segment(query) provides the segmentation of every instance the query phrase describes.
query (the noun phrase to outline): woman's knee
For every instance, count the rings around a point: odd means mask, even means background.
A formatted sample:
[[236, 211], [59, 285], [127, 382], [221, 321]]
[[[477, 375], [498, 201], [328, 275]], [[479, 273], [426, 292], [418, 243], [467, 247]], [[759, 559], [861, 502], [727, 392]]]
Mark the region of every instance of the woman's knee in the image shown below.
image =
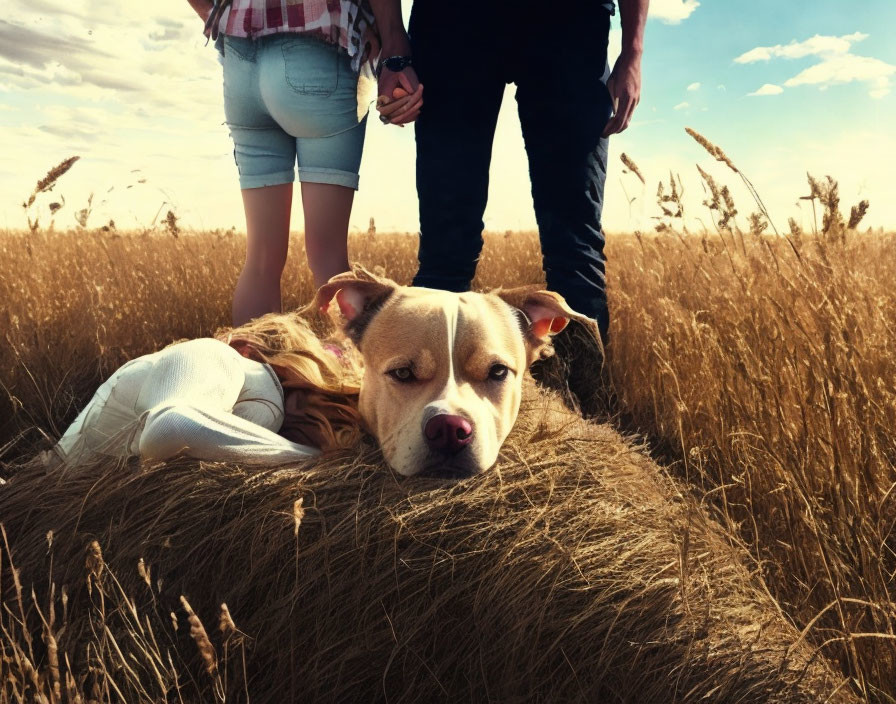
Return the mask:
[[286, 261], [286, 253], [282, 254], [266, 252], [260, 253], [248, 254], [243, 268], [243, 276], [247, 275], [263, 279], [279, 279], [282, 275]]
[[288, 243], [272, 242], [265, 241], [260, 238], [250, 238], [246, 254], [246, 258], [243, 271], [248, 274], [263, 277], [279, 277], [282, 273], [285, 266], [288, 252]]

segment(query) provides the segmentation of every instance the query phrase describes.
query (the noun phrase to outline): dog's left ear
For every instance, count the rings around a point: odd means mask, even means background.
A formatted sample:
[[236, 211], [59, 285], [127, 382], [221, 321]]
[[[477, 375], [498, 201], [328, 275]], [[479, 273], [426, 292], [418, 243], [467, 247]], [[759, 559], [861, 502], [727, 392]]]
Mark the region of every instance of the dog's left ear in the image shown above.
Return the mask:
[[535, 286], [530, 286], [505, 290], [501, 289], [492, 292], [522, 314], [521, 324], [526, 338], [526, 343], [532, 360], [552, 354], [550, 343], [551, 336], [564, 330], [572, 319], [580, 323], [599, 340], [599, 332], [595, 321], [572, 310], [561, 295]]
[[370, 320], [397, 288], [397, 284], [390, 280], [376, 276], [359, 265], [355, 265], [352, 272], [348, 272], [334, 276], [318, 290], [313, 306], [325, 314], [334, 297], [345, 320], [345, 333], [357, 344]]

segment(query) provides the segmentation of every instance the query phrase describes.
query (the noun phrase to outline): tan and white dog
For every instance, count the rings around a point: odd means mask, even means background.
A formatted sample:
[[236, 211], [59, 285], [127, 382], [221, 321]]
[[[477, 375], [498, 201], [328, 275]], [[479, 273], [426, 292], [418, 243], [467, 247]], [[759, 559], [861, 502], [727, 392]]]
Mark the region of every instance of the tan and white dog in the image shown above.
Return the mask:
[[573, 312], [558, 294], [533, 287], [481, 293], [453, 293], [432, 289], [403, 287], [358, 268], [333, 278], [319, 290], [315, 304], [325, 312], [334, 297], [344, 318], [344, 331], [361, 353], [365, 367], [358, 407], [369, 432], [378, 440], [387, 462], [402, 476], [421, 475], [463, 478], [491, 468], [519, 413], [524, 375], [532, 361], [552, 355], [551, 336], [564, 329], [572, 317], [596, 332], [594, 322]]

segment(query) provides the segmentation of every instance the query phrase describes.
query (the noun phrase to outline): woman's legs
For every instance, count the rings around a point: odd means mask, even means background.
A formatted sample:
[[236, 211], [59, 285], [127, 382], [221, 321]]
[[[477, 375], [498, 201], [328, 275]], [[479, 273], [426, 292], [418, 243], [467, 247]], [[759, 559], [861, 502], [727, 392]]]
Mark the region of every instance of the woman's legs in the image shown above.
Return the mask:
[[[240, 325], [256, 317], [281, 310], [280, 281], [288, 253], [289, 227], [293, 188], [291, 183], [242, 190], [247, 226], [247, 252], [246, 261], [235, 290], [233, 308], [233, 325]], [[348, 270], [347, 237], [350, 216], [355, 190], [351, 188], [337, 185], [307, 182], [301, 184], [305, 224], [306, 253], [316, 287], [321, 286], [333, 276]]]
[[225, 39], [224, 66], [225, 111], [233, 140], [243, 196], [248, 237], [246, 262], [234, 292], [233, 322], [236, 326], [263, 314], [281, 310], [280, 280], [287, 256], [294, 167], [298, 160], [306, 225], [306, 251], [315, 282], [318, 286], [334, 275], [348, 270], [347, 236], [354, 191], [357, 187], [366, 120], [357, 121], [357, 79], [348, 56], [337, 47], [295, 34], [269, 36], [257, 41]]
[[281, 311], [280, 279], [286, 262], [289, 240], [289, 228], [293, 189], [292, 182], [257, 188], [244, 188], [242, 192], [247, 226], [247, 252], [245, 264], [236, 286], [232, 311], [234, 327], [267, 313]]
[[302, 198], [305, 221], [305, 245], [308, 262], [313, 275], [315, 287], [320, 287], [335, 275], [349, 270], [347, 247], [347, 238], [350, 216], [355, 192], [353, 188], [339, 185], [321, 183], [303, 182], [301, 186]]

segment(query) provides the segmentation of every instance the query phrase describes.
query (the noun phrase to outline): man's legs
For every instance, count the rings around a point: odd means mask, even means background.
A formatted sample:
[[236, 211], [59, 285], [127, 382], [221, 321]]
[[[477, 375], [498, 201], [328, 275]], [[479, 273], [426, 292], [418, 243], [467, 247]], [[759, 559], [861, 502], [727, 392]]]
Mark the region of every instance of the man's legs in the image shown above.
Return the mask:
[[[609, 326], [605, 284], [604, 235], [601, 228], [601, 216], [607, 167], [607, 141], [601, 134], [611, 114], [611, 101], [606, 86], [606, 45], [609, 28], [609, 15], [596, 2], [580, 2], [581, 12], [575, 12], [578, 22], [568, 33], [554, 38], [542, 35], [537, 42], [522, 35], [521, 40], [539, 51], [524, 49], [517, 81], [517, 98], [524, 139], [529, 159], [533, 198], [543, 252], [543, 264], [549, 289], [561, 293], [574, 310], [595, 320], [605, 341]], [[525, 28], [534, 38], [538, 27]]]
[[[543, 384], [557, 389], [587, 417], [610, 414], [612, 390], [606, 380], [603, 343], [608, 340], [609, 322], [605, 283], [604, 235], [600, 224], [607, 168], [607, 140], [600, 137], [611, 114], [611, 100], [605, 83], [608, 76], [606, 49], [610, 15], [596, 2], [581, 0], [575, 3], [576, 25], [558, 37], [539, 35], [539, 27], [524, 25], [520, 34], [523, 44], [521, 65], [517, 78], [517, 101], [530, 167], [533, 197], [543, 254], [543, 262], [548, 288], [563, 295], [572, 309], [596, 321], [601, 341], [596, 340], [586, 327], [573, 321], [568, 328], [554, 338], [555, 358], [533, 368], [533, 373]], [[527, 41], [528, 37], [539, 37], [539, 41]]]
[[487, 17], [470, 18], [468, 11], [430, 0], [416, 0], [410, 23], [415, 65], [424, 88], [424, 107], [416, 123], [417, 163], [417, 184], [420, 213], [419, 269], [413, 285], [455, 291], [466, 291], [470, 287], [482, 245], [483, 215], [487, 201], [492, 142], [505, 84], [500, 72], [501, 57]]

